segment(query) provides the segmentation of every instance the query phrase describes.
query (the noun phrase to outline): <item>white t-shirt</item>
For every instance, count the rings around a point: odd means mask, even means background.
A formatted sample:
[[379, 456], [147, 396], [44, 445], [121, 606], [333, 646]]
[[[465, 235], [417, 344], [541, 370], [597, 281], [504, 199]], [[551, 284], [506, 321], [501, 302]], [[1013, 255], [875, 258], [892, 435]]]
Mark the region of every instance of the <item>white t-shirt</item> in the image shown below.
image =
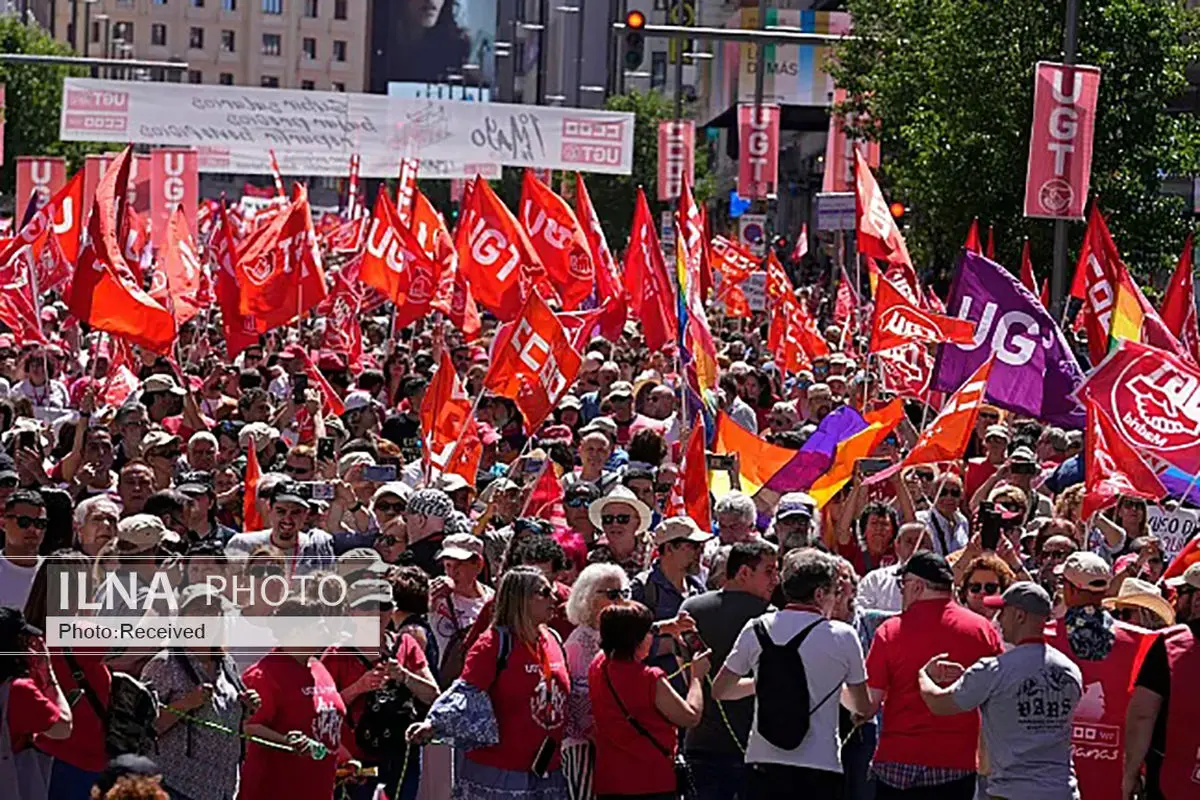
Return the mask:
[[40, 556], [35, 567], [24, 567], [16, 565], [3, 556], [0, 550], [0, 606], [24, 609], [33, 581], [42, 562]]
[[[825, 620], [811, 631], [799, 649], [805, 668], [810, 704], [816, 707], [809, 720], [809, 732], [799, 747], [790, 751], [781, 750], [768, 742], [758, 733], [756, 701], [755, 721], [751, 729], [745, 756], [746, 763], [770, 763], [842, 773], [838, 734], [841, 685], [865, 683], [866, 673], [861, 643], [854, 628], [842, 622]], [[787, 609], [762, 615], [771, 640], [777, 644], [784, 644], [821, 617], [812, 612]], [[761, 648], [753, 627], [755, 619], [744, 626], [724, 664], [733, 673], [744, 677], [756, 671]], [[771, 697], [757, 699], [769, 703]]]
[[900, 587], [900, 575], [903, 565], [897, 564], [878, 568], [867, 573], [860, 582], [857, 595], [857, 602], [860, 608], [892, 612], [902, 611], [902, 595]]

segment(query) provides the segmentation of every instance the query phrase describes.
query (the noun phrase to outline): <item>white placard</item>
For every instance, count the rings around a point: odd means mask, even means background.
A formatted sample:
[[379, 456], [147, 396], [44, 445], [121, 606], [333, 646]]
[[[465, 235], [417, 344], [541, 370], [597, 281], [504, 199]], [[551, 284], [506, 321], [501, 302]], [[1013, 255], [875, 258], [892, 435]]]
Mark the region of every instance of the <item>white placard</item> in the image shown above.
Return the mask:
[[401, 157], [421, 158], [421, 178], [458, 177], [472, 165], [502, 165], [630, 175], [632, 169], [634, 114], [542, 106], [389, 97], [381, 95], [242, 87], [69, 78], [65, 79], [59, 137], [65, 141], [126, 142], [156, 146], [185, 146], [198, 148], [201, 172], [254, 174], [270, 172], [268, 152], [274, 150], [283, 174], [342, 176], [347, 174], [350, 154], [361, 156], [360, 174], [365, 177], [394, 177]]
[[749, 308], [754, 311], [764, 311], [766, 307], [766, 271], [754, 271], [740, 285], [746, 297]]
[[1200, 532], [1200, 513], [1192, 509], [1182, 507], [1170, 512], [1151, 504], [1148, 509], [1148, 525], [1150, 532], [1160, 539], [1167, 562], [1177, 554], [1189, 540]]

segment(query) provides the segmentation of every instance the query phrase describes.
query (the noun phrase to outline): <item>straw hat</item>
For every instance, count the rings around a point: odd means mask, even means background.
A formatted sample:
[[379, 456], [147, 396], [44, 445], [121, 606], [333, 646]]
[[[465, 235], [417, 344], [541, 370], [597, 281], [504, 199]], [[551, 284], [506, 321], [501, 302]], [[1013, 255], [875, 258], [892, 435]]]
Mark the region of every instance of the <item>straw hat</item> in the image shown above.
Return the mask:
[[1126, 578], [1121, 584], [1118, 594], [1114, 597], [1105, 598], [1102, 603], [1105, 608], [1111, 609], [1123, 606], [1137, 606], [1148, 610], [1160, 617], [1168, 627], [1175, 624], [1175, 612], [1170, 603], [1164, 599], [1159, 589], [1155, 586], [1145, 581], [1134, 578]]

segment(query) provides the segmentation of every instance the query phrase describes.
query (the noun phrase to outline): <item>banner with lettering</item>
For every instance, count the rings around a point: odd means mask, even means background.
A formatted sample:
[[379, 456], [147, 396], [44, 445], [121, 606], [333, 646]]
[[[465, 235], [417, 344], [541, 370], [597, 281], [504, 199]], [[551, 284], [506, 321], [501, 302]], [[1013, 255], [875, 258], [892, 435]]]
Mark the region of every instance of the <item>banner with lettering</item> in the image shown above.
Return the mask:
[[658, 168], [657, 181], [659, 202], [678, 199], [681, 193], [685, 176], [689, 185], [694, 185], [695, 122], [691, 120], [660, 122], [658, 130]]
[[66, 159], [61, 157], [41, 156], [18, 156], [16, 172], [16, 205], [13, 213], [18, 226], [32, 195], [36, 193], [38, 198], [36, 206], [40, 208], [59, 192], [66, 183]]
[[362, 177], [394, 178], [399, 154], [420, 159], [422, 179], [473, 176], [474, 166], [501, 165], [618, 174], [632, 173], [634, 117], [631, 113], [557, 107], [397, 97], [369, 94], [69, 78], [65, 79], [59, 137], [65, 141], [126, 142], [163, 147], [196, 147], [200, 172], [266, 174], [271, 170], [263, 154], [273, 149], [283, 174], [346, 176], [351, 153], [360, 153]]
[[1101, 69], [1091, 66], [1038, 62], [1035, 75], [1034, 109], [1030, 143], [1024, 209], [1024, 216], [1083, 220], [1089, 188], [1094, 126]]
[[739, 156], [738, 186], [737, 191], [740, 197], [752, 199], [764, 198], [777, 191], [780, 124], [780, 107], [776, 105], [764, 105], [757, 108], [752, 104], [740, 104], [738, 108]]
[[150, 156], [150, 175], [149, 179], [152, 241], [155, 248], [162, 248], [167, 236], [168, 223], [175, 208], [182, 205], [184, 218], [194, 241], [197, 235], [196, 214], [199, 197], [199, 181], [196, 151], [191, 149], [164, 148], [153, 151]]

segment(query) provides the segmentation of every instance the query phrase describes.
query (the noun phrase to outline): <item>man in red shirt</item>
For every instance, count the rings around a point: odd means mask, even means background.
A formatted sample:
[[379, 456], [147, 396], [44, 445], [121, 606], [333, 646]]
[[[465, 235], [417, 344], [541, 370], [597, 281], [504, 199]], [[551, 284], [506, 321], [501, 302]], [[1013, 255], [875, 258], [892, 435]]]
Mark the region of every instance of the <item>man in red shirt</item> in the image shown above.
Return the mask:
[[868, 689], [873, 703], [884, 710], [872, 772], [877, 783], [877, 800], [904, 798], [936, 798], [940, 800], [969, 800], [974, 797], [980, 720], [977, 711], [936, 718], [921, 699], [917, 674], [930, 659], [939, 654], [966, 667], [985, 657], [1002, 653], [1002, 639], [987, 620], [957, 604], [952, 597], [953, 573], [943, 557], [929, 551], [914, 552], [901, 572], [903, 613], [884, 622], [876, 633], [866, 661]]
[[1006, 426], [999, 424], [988, 426], [984, 438], [984, 449], [985, 453], [984, 457], [968, 459], [964, 482], [964, 496], [969, 501], [981, 485], [996, 472], [1006, 459], [1006, 453], [1010, 440], [1010, 435]]

